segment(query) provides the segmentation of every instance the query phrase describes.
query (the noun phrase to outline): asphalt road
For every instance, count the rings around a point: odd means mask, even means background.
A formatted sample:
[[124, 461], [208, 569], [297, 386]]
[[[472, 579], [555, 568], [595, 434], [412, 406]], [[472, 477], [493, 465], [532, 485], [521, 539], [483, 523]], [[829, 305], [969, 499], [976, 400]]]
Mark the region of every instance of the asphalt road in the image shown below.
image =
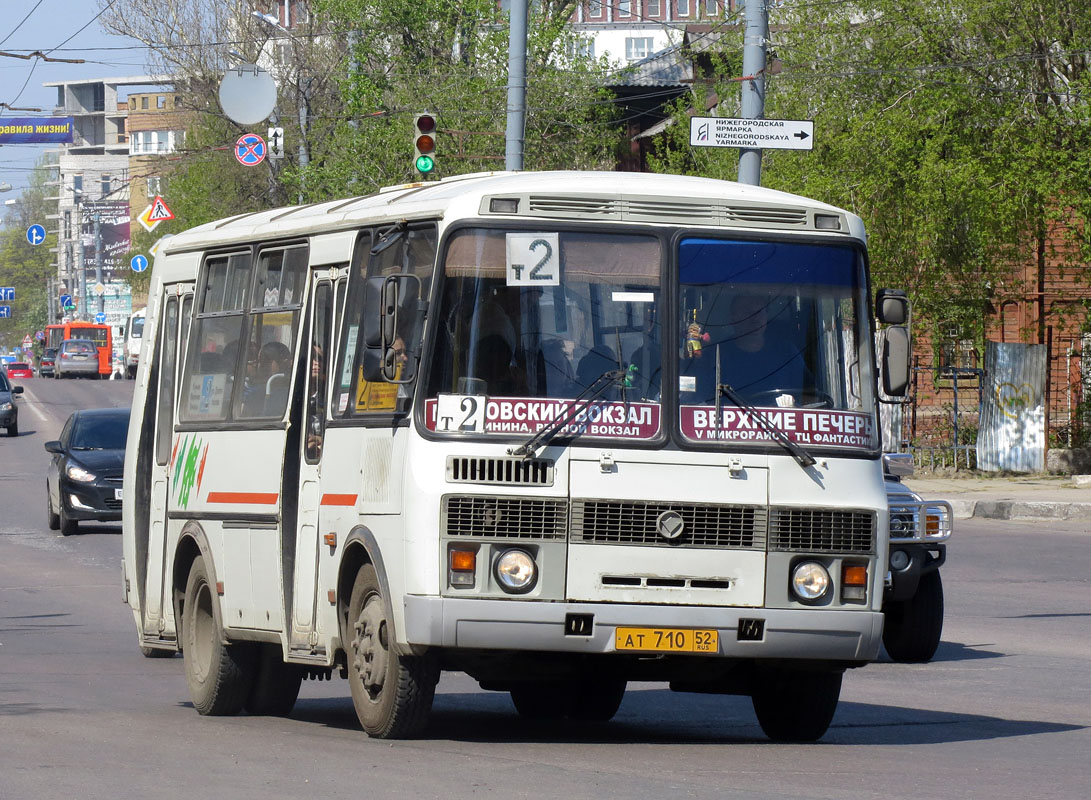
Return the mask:
[[120, 601], [120, 525], [88, 524], [69, 539], [45, 528], [44, 441], [54, 437], [75, 406], [129, 405], [132, 383], [31, 380], [22, 401], [19, 438], [0, 438], [0, 799], [47, 800], [54, 798], [254, 798], [311, 796], [325, 798], [793, 798], [1084, 798], [1091, 786], [1091, 558], [1091, 535], [1082, 524], [959, 520], [943, 573], [948, 604], [943, 642], [933, 664], [900, 666], [886, 660], [846, 674], [839, 710], [827, 735], [816, 745], [775, 745], [764, 739], [746, 698], [674, 694], [657, 684], [632, 684], [616, 720], [602, 725], [542, 725], [522, 720], [505, 694], [484, 692], [464, 676], [446, 674], [439, 685], [432, 722], [424, 739], [405, 742], [370, 741], [358, 728], [345, 681], [306, 682], [290, 718], [201, 718], [190, 706], [181, 659], [143, 659], [129, 610]]

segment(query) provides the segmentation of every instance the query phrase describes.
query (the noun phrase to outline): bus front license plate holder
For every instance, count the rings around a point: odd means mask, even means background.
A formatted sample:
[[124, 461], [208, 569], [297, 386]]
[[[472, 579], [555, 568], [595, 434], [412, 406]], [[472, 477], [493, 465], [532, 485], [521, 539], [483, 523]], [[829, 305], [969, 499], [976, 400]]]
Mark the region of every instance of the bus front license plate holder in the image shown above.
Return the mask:
[[620, 651], [652, 652], [657, 653], [699, 653], [714, 654], [718, 653], [718, 631], [714, 629], [619, 627], [615, 629], [615, 650]]

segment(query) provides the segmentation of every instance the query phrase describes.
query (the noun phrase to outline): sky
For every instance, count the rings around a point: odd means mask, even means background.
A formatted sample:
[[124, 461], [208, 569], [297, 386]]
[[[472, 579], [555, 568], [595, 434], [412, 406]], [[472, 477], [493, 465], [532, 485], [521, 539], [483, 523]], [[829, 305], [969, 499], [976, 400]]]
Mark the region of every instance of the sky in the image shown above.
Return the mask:
[[[40, 108], [42, 112], [14, 111], [0, 106], [0, 117], [50, 117], [57, 103], [57, 89], [43, 87], [46, 82], [87, 78], [116, 77], [146, 74], [146, 51], [135, 40], [108, 34], [96, 19], [101, 7], [100, 0], [0, 0], [0, 51], [22, 54], [39, 50], [53, 58], [84, 59], [83, 64], [57, 63], [0, 56], [0, 102], [20, 108]], [[0, 192], [0, 200], [16, 197], [27, 184], [35, 163], [50, 145], [7, 144], [0, 147], [0, 184], [12, 184], [12, 191]]]

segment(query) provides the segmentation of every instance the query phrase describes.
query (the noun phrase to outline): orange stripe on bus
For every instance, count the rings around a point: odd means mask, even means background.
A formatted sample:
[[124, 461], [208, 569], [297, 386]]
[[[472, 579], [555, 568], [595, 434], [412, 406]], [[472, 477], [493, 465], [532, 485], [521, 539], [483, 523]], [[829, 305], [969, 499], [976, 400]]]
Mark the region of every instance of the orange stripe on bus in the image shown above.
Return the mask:
[[331, 494], [327, 493], [322, 496], [320, 504], [324, 506], [354, 506], [357, 498], [357, 494]]
[[278, 493], [221, 492], [209, 492], [207, 502], [211, 503], [271, 505], [276, 503], [278, 499]]

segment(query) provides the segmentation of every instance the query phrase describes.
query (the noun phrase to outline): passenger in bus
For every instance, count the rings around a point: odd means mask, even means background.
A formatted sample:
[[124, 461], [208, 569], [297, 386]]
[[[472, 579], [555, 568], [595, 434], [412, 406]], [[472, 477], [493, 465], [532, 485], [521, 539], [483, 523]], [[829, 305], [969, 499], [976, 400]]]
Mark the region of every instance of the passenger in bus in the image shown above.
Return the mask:
[[322, 347], [316, 343], [312, 348], [310, 391], [308, 402], [308, 414], [307, 435], [305, 444], [307, 457], [313, 460], [321, 455], [323, 424], [325, 413], [325, 356]]
[[270, 416], [282, 412], [285, 405], [288, 391], [288, 374], [290, 370], [290, 351], [286, 345], [277, 341], [270, 341], [261, 346], [253, 373], [248, 376], [247, 383], [243, 396], [243, 416], [249, 417]]

